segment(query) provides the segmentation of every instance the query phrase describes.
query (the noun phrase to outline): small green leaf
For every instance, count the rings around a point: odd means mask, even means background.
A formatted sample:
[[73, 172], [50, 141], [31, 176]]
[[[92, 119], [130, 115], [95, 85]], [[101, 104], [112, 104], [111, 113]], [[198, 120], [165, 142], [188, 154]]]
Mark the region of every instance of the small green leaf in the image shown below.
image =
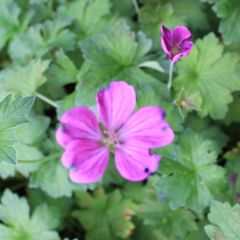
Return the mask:
[[45, 205], [38, 206], [30, 217], [30, 209], [28, 204], [26, 198], [20, 198], [9, 190], [5, 190], [2, 199], [0, 207], [0, 219], [2, 222], [0, 225], [0, 239], [8, 240], [12, 240], [14, 239], [18, 240], [22, 239], [33, 240], [40, 240], [44, 239], [53, 240], [60, 240], [59, 235], [53, 230], [60, 225], [59, 224], [58, 217], [55, 210], [49, 208]]
[[240, 31], [238, 27], [240, 23], [240, 10], [239, 1], [237, 0], [218, 0], [213, 7], [213, 9], [221, 20], [219, 27], [219, 30], [222, 34], [225, 44], [240, 43]]
[[201, 115], [205, 116], [209, 115], [214, 119], [223, 119], [227, 112], [229, 103], [233, 101], [232, 92], [240, 89], [239, 75], [236, 70], [239, 65], [239, 56], [231, 53], [223, 53], [224, 47], [219, 44], [217, 39], [214, 34], [209, 34], [201, 40], [198, 40], [193, 48], [191, 53], [187, 58], [183, 59], [178, 63], [179, 75], [173, 82], [175, 89], [179, 90], [185, 88], [188, 93], [191, 94], [198, 92], [203, 100]]
[[173, 145], [168, 148], [168, 154], [162, 154], [166, 157], [162, 161], [160, 170], [163, 175], [159, 178], [158, 186], [160, 199], [168, 201], [172, 209], [176, 209], [183, 207], [191, 209], [197, 212], [203, 211], [205, 207], [209, 206], [212, 200], [219, 195], [219, 193], [225, 185], [224, 169], [215, 164], [217, 157], [217, 147], [213, 141], [204, 139], [201, 135], [189, 131], [187, 131], [179, 137], [178, 145]]
[[208, 216], [209, 221], [213, 225], [209, 225], [205, 226], [205, 230], [207, 234], [211, 240], [235, 240], [240, 239], [240, 205], [238, 204], [232, 207], [230, 205], [228, 202], [223, 203], [216, 201], [214, 201], [211, 206], [210, 210], [210, 214]]
[[68, 176], [67, 169], [66, 169], [61, 165], [60, 158], [56, 158], [45, 162], [41, 163], [36, 171], [32, 173], [30, 184], [30, 187], [37, 188], [39, 188], [45, 192], [50, 196], [54, 198], [56, 198], [64, 196], [71, 197], [72, 195], [73, 190], [76, 190], [85, 191], [88, 189], [94, 189], [95, 185], [77, 184], [72, 183], [69, 179]]
[[0, 104], [0, 123], [1, 121], [0, 127], [0, 131], [15, 127], [20, 124], [27, 122], [27, 120], [26, 116], [29, 112], [32, 107], [33, 104], [35, 99], [34, 97], [17, 97], [13, 100], [10, 94], [9, 96], [4, 99]]
[[[49, 118], [41, 116], [37, 116], [31, 115], [33, 116], [28, 117], [28, 122], [16, 127], [14, 130], [14, 135], [18, 143], [15, 144], [14, 147], [16, 151], [16, 157], [17, 161], [20, 160], [34, 160], [42, 158], [43, 156], [42, 152], [38, 148], [37, 144], [43, 137], [49, 125]], [[2, 164], [0, 168], [0, 174], [1, 178], [5, 179], [9, 177], [13, 177], [15, 174], [17, 172], [26, 177], [28, 177], [30, 172], [31, 172], [37, 168], [38, 164], [24, 164], [18, 163], [16, 166], [8, 164]]]
[[139, 67], [144, 67], [156, 70], [160, 72], [165, 72], [161, 65], [157, 62], [155, 61], [146, 61], [148, 62], [144, 62], [140, 64], [139, 63]]
[[223, 149], [227, 144], [229, 140], [229, 137], [225, 134], [221, 128], [216, 125], [213, 125], [211, 121], [207, 119], [204, 119], [196, 117], [192, 117], [191, 119], [190, 117], [186, 123], [186, 127], [187, 126], [196, 132], [197, 132], [203, 136], [204, 138], [209, 139], [215, 142], [217, 147], [216, 148], [217, 153], [221, 153], [223, 150]]
[[132, 32], [125, 22], [118, 22], [115, 27], [110, 30], [107, 34], [100, 34], [93, 37], [80, 43], [81, 48], [84, 54], [84, 57], [86, 61], [82, 69], [83, 74], [86, 74], [86, 71], [91, 73], [91, 76], [97, 76], [98, 79], [111, 79], [130, 67], [137, 66], [140, 62], [144, 55], [150, 50], [151, 46], [151, 40], [147, 39], [143, 33], [136, 34]]
[[42, 24], [30, 27], [27, 31], [20, 34], [11, 42], [8, 50], [11, 57], [14, 61], [24, 62], [28, 62], [30, 60], [35, 57], [39, 58], [43, 56], [53, 49], [57, 48], [61, 48], [65, 50], [73, 50], [75, 43], [75, 34], [68, 29], [66, 27], [72, 22], [67, 19], [63, 19], [57, 18], [53, 21], [47, 21]]
[[105, 239], [103, 240], [122, 239], [127, 239], [130, 235], [134, 227], [133, 223], [131, 221], [132, 216], [134, 213], [133, 209], [133, 205], [131, 201], [123, 198], [119, 191], [117, 190], [108, 195], [101, 189], [97, 190], [92, 197], [89, 193], [81, 193], [77, 194], [78, 202], [79, 206], [79, 210], [74, 211], [73, 215], [83, 226], [87, 231], [86, 240]]
[[4, 161], [9, 163], [16, 164], [16, 152], [13, 146], [16, 142], [16, 139], [13, 133], [13, 128], [25, 122], [27, 122], [26, 116], [30, 110], [34, 102], [35, 98], [33, 97], [18, 97], [13, 100], [11, 96], [7, 96], [0, 104], [0, 162]]
[[64, 16], [72, 18], [75, 22], [75, 29], [80, 39], [84, 39], [89, 37], [95, 34], [104, 32], [106, 30], [115, 22], [115, 18], [113, 16], [109, 17], [110, 13], [110, 0], [100, 0], [102, 1], [94, 0], [89, 1], [87, 0], [76, 0], [78, 1], [73, 1], [66, 4], [60, 8], [60, 13]]
[[199, 93], [197, 92], [194, 94], [189, 95], [185, 90], [183, 87], [177, 94], [174, 102], [178, 108], [179, 112], [183, 118], [185, 118], [187, 114], [193, 111], [201, 111], [202, 99]]
[[203, 30], [207, 30], [209, 29], [209, 25], [206, 12], [205, 7], [201, 1], [197, 0], [170, 0], [174, 7], [175, 13], [176, 11], [177, 16], [182, 17], [185, 23], [186, 22], [189, 27], [190, 25], [190, 29], [199, 30], [199, 29]]
[[54, 81], [58, 83], [58, 84], [62, 86], [67, 84], [76, 82], [77, 80], [78, 70], [77, 68], [71, 59], [61, 50], [59, 50], [56, 54], [56, 58], [55, 62], [51, 65], [47, 72], [47, 76]]
[[143, 221], [144, 225], [151, 226], [154, 230], [154, 236], [159, 238], [163, 240], [174, 239], [185, 239], [189, 232], [195, 231], [197, 230], [197, 226], [194, 220], [194, 215], [190, 212], [184, 209], [180, 209], [173, 211], [169, 208], [167, 204], [159, 203], [156, 199], [152, 200], [148, 199], [139, 207], [138, 215]]
[[43, 74], [46, 70], [49, 64], [49, 61], [35, 60], [33, 60], [24, 66], [18, 65], [14, 65], [11, 67], [7, 68], [0, 73], [0, 87], [2, 87], [6, 90], [17, 95], [21, 95], [25, 96], [30, 95], [35, 95], [35, 93], [38, 87], [45, 83], [46, 79], [44, 75]]
[[7, 42], [8, 41], [16, 35], [21, 28], [21, 26], [19, 20], [19, 16], [21, 12], [20, 8], [19, 7], [16, 2], [12, 0], [8, 1], [5, 0], [0, 2], [0, 49], [4, 47], [4, 46]]

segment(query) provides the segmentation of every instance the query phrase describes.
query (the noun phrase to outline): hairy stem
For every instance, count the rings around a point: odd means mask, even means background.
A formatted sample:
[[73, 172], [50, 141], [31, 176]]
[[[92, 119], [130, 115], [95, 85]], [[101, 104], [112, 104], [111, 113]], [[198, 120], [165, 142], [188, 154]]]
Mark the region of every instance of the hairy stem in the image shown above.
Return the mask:
[[55, 159], [61, 156], [61, 152], [57, 152], [52, 154], [39, 159], [31, 160], [18, 160], [18, 163], [25, 164], [32, 164], [39, 163], [47, 161], [50, 161]]
[[41, 94], [37, 93], [35, 95], [40, 99], [45, 102], [54, 107], [54, 108], [58, 108], [59, 107], [58, 104], [45, 96]]
[[172, 78], [173, 72], [174, 62], [172, 61], [170, 62], [169, 71], [169, 78], [167, 86], [168, 93], [170, 91], [172, 84]]
[[138, 16], [139, 19], [140, 17], [140, 10], [137, 0], [132, 0], [132, 3]]

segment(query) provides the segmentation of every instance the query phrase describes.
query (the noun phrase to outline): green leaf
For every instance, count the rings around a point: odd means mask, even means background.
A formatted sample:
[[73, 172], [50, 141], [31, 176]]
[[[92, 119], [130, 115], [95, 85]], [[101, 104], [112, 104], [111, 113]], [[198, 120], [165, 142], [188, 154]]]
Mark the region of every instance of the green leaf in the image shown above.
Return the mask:
[[64, 16], [69, 17], [75, 20], [75, 25], [76, 31], [80, 39], [84, 39], [94, 35], [94, 34], [101, 33], [109, 28], [115, 22], [115, 18], [113, 16], [109, 17], [108, 16], [110, 13], [110, 0], [100, 0], [102, 1], [94, 0], [76, 0], [66, 4], [60, 8], [60, 13]]
[[122, 239], [127, 239], [130, 235], [134, 227], [133, 223], [131, 221], [132, 215], [134, 214], [132, 202], [130, 200], [124, 199], [118, 190], [115, 191], [108, 195], [101, 189], [97, 190], [92, 197], [89, 193], [81, 193], [77, 194], [78, 202], [80, 209], [73, 212], [73, 216], [80, 222], [87, 231], [86, 240], [105, 239], [103, 240]]
[[175, 78], [173, 83], [176, 90], [179, 90], [184, 87], [189, 94], [193, 94], [199, 92], [203, 100], [201, 115], [204, 116], [209, 115], [214, 119], [223, 119], [227, 112], [229, 103], [233, 101], [232, 92], [240, 89], [240, 81], [236, 69], [239, 65], [239, 56], [231, 53], [223, 53], [224, 47], [218, 43], [218, 39], [213, 34], [209, 34], [201, 40], [198, 40], [192, 50], [191, 54], [186, 58], [181, 60], [178, 64], [179, 76]]
[[51, 50], [57, 48], [61, 48], [65, 50], [73, 50], [75, 43], [75, 34], [74, 34], [66, 28], [71, 22], [67, 19], [56, 18], [54, 21], [46, 21], [45, 23], [30, 27], [27, 31], [20, 34], [12, 41], [9, 47], [9, 53], [11, 57], [14, 61], [27, 62], [35, 57], [42, 57]]
[[160, 72], [164, 72], [164, 70], [160, 64], [156, 61], [146, 61], [148, 62], [144, 62], [139, 65], [139, 67], [144, 67], [156, 70]]
[[32, 173], [31, 179], [30, 182], [30, 187], [37, 188], [39, 188], [45, 192], [50, 196], [54, 198], [63, 197], [61, 196], [71, 197], [74, 190], [86, 191], [86, 190], [90, 189], [94, 189], [95, 185], [93, 184], [89, 185], [83, 184], [75, 184], [70, 181], [68, 177], [67, 169], [66, 169], [61, 165], [59, 157], [45, 162], [41, 163], [36, 171]]
[[173, 211], [165, 204], [157, 202], [154, 198], [154, 200], [147, 199], [139, 208], [138, 215], [143, 221], [144, 225], [151, 226], [154, 236], [159, 238], [163, 240], [176, 239], [185, 239], [189, 232], [195, 231], [197, 230], [197, 226], [195, 222], [194, 215], [190, 212], [184, 209], [180, 209]]
[[55, 210], [49, 208], [45, 205], [38, 206], [30, 217], [30, 209], [28, 204], [26, 198], [20, 198], [9, 190], [5, 190], [2, 199], [0, 207], [0, 218], [2, 222], [0, 225], [0, 239], [9, 240], [20, 240], [24, 239], [29, 240], [40, 240], [44, 239], [53, 240], [60, 240], [59, 236], [54, 230], [59, 224], [57, 215]]
[[14, 37], [20, 30], [21, 26], [20, 27], [19, 16], [21, 11], [16, 2], [14, 1], [9, 0], [4, 0], [0, 2], [0, 49], [3, 48], [7, 41]]
[[134, 17], [135, 13], [134, 8], [132, 1], [127, 0], [123, 0], [119, 1], [117, 0], [113, 0], [111, 1], [112, 7], [112, 12], [120, 16], [125, 16], [130, 18]]
[[174, 6], [170, 3], [165, 3], [165, 4], [158, 0], [154, 0], [152, 1], [148, 1], [146, 5], [145, 6], [141, 8], [140, 17], [141, 22], [142, 24], [142, 28], [144, 32], [149, 38], [153, 39], [153, 49], [158, 51], [161, 49], [160, 38], [160, 27], [162, 23], [168, 27], [174, 27], [177, 25], [184, 25], [184, 21], [182, 16], [178, 15], [174, 9]]
[[45, 134], [50, 124], [50, 120], [49, 118], [45, 116], [35, 115], [30, 115], [28, 118], [28, 123], [23, 124], [15, 129], [15, 135], [19, 142], [29, 145], [34, 145], [42, 139], [44, 134]]
[[240, 103], [240, 94], [238, 94], [234, 97], [234, 101], [229, 105], [229, 109], [224, 120], [224, 122], [228, 125], [232, 123], [236, 123], [240, 122], [240, 107], [239, 109]]
[[[43, 116], [37, 116], [31, 115], [33, 116], [28, 117], [28, 122], [16, 127], [14, 130], [14, 134], [18, 143], [14, 145], [16, 152], [16, 157], [17, 161], [20, 160], [34, 160], [42, 158], [43, 156], [42, 152], [38, 148], [37, 144], [43, 137], [50, 123], [48, 118]], [[38, 164], [24, 164], [18, 163], [16, 166], [8, 164], [2, 164], [0, 170], [0, 174], [1, 178], [5, 179], [9, 177], [13, 177], [15, 174], [17, 172], [26, 177], [28, 177], [30, 172], [31, 172], [37, 168]]]
[[65, 226], [64, 221], [64, 217], [68, 216], [74, 201], [74, 199], [66, 197], [57, 198], [53, 198], [48, 195], [40, 190], [38, 189], [28, 189], [28, 197], [30, 205], [34, 208], [42, 204], [42, 202], [46, 203], [50, 208], [54, 208], [58, 213], [57, 212], [57, 216], [59, 216], [62, 221], [61, 220], [61, 225]]
[[18, 97], [13, 100], [11, 96], [7, 96], [0, 104], [0, 162], [3, 162], [2, 161], [15, 164], [16, 162], [16, 154], [15, 150], [13, 146], [16, 142], [16, 138], [14, 136], [13, 128], [25, 122], [27, 122], [26, 116], [30, 110], [32, 106], [35, 99], [34, 97]]
[[221, 191], [225, 185], [224, 169], [215, 164], [217, 157], [217, 147], [215, 143], [210, 140], [207, 140], [200, 135], [190, 131], [187, 131], [179, 136], [178, 145], [172, 144], [168, 150], [168, 154], [163, 154], [164, 159], [162, 161], [160, 170], [162, 174], [157, 185], [158, 185], [160, 199], [168, 201], [172, 209], [176, 209], [183, 207], [191, 209], [197, 212], [203, 211], [205, 207], [209, 206], [212, 200], [219, 195], [219, 191]]
[[[28, 177], [30, 173], [31, 172], [37, 168], [38, 164], [24, 164], [18, 163], [17, 165], [13, 165], [3, 162], [1, 165], [0, 171], [0, 175], [2, 179], [4, 179], [15, 176], [16, 172], [17, 172], [26, 177]], [[41, 151], [38, 148], [20, 143], [14, 144], [14, 148], [16, 152], [16, 160], [31, 160], [40, 159], [43, 155]]]
[[85, 65], [82, 70], [83, 73], [90, 72], [91, 76], [95, 76], [99, 79], [103, 78], [106, 79], [110, 79], [116, 76], [128, 68], [138, 65], [143, 56], [150, 50], [151, 44], [151, 40], [147, 39], [143, 33], [134, 34], [130, 29], [124, 22], [118, 22], [116, 26], [110, 30], [107, 34], [100, 34], [93, 37], [80, 43], [81, 48], [83, 52], [85, 60], [86, 60]]
[[31, 95], [35, 95], [37, 88], [44, 84], [46, 80], [45, 76], [43, 74], [47, 68], [49, 64], [49, 61], [35, 60], [33, 60], [24, 66], [18, 65], [14, 65], [8, 68], [7, 68], [0, 73], [0, 87], [2, 87], [6, 90], [17, 95], [24, 95], [22, 96]]
[[32, 107], [33, 104], [35, 99], [34, 97], [16, 97], [14, 100], [10, 95], [4, 99], [0, 104], [0, 123], [1, 121], [0, 127], [0, 131], [4, 130], [18, 126], [20, 124], [27, 122], [26, 116], [29, 112]]
[[207, 234], [210, 238], [212, 240], [235, 240], [240, 239], [240, 205], [238, 204], [232, 207], [230, 205], [228, 202], [223, 203], [216, 201], [214, 201], [211, 206], [210, 211], [210, 215], [209, 213], [208, 218], [209, 220], [212, 225], [208, 225], [204, 228]]
[[42, 26], [34, 26], [36, 27], [31, 26], [27, 31], [22, 33], [17, 36], [16, 36], [14, 40], [10, 42], [8, 50], [8, 52], [10, 56], [13, 61], [23, 62], [27, 62], [33, 58], [34, 57], [40, 57], [44, 55], [48, 50], [47, 46], [45, 46], [45, 43], [43, 38], [41, 35]]
[[198, 230], [197, 224], [195, 222], [195, 218], [194, 214], [187, 210], [183, 209], [179, 209], [173, 212], [166, 203], [160, 203], [157, 199], [157, 192], [156, 183], [158, 180], [158, 176], [153, 176], [148, 179], [147, 184], [139, 183], [134, 183], [128, 182], [124, 187], [123, 193], [125, 197], [132, 200], [138, 204], [136, 208], [136, 214], [141, 222], [137, 222], [137, 226], [135, 230], [133, 239], [140, 240], [138, 239], [147, 240], [156, 239], [167, 240], [184, 239], [188, 236], [190, 232], [194, 232]]
[[213, 7], [213, 9], [216, 13], [219, 18], [221, 19], [219, 27], [219, 30], [222, 34], [223, 39], [225, 44], [240, 43], [240, 31], [238, 27], [240, 23], [240, 10], [239, 1], [237, 0], [218, 0]]
[[221, 153], [223, 148], [226, 146], [229, 140], [229, 138], [223, 131], [219, 126], [213, 124], [209, 119], [205, 119], [195, 117], [189, 118], [185, 125], [187, 126], [196, 132], [197, 132], [203, 136], [204, 138], [209, 139], [215, 142], [217, 146], [216, 151], [219, 153]]
[[180, 17], [182, 17], [187, 24], [188, 25], [195, 30], [198, 29], [205, 30], [209, 29], [209, 25], [207, 17], [206, 10], [202, 2], [198, 0], [171, 0], [177, 15]]
[[210, 4], [214, 3], [218, 0], [201, 0], [202, 2], [206, 2]]
[[62, 86], [67, 84], [76, 82], [78, 73], [79, 72], [77, 68], [71, 59], [61, 50], [59, 50], [56, 54], [56, 58], [55, 62], [51, 65], [47, 72], [47, 76], [53, 81], [57, 82], [58, 84]]

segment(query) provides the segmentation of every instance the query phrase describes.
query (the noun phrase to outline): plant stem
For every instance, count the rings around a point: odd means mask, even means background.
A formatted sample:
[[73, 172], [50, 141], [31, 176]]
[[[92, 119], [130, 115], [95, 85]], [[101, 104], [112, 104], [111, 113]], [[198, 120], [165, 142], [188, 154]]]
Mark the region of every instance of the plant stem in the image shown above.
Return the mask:
[[168, 93], [170, 91], [172, 84], [172, 78], [173, 72], [174, 62], [172, 61], [170, 62], [169, 71], [169, 78], [167, 86]]
[[50, 99], [38, 93], [34, 94], [40, 99], [45, 102], [54, 107], [54, 108], [58, 108], [58, 104]]
[[137, 0], [132, 0], [132, 3], [138, 16], [139, 19], [140, 17], [140, 10]]
[[52, 154], [39, 159], [31, 160], [18, 160], [18, 163], [25, 164], [32, 164], [39, 163], [47, 161], [53, 160], [61, 156], [61, 152], [57, 152]]

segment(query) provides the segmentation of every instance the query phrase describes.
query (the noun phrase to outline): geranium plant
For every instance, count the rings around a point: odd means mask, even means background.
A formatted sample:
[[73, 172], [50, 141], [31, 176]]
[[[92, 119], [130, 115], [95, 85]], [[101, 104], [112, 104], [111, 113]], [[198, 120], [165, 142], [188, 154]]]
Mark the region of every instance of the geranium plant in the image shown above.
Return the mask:
[[168, 0], [74, 0], [70, 1], [58, 0], [41, 1], [1, 0], [0, 5], [0, 240], [158, 240], [240, 240], [240, 234], [240, 38], [239, 24], [240, 9], [238, 0]]

